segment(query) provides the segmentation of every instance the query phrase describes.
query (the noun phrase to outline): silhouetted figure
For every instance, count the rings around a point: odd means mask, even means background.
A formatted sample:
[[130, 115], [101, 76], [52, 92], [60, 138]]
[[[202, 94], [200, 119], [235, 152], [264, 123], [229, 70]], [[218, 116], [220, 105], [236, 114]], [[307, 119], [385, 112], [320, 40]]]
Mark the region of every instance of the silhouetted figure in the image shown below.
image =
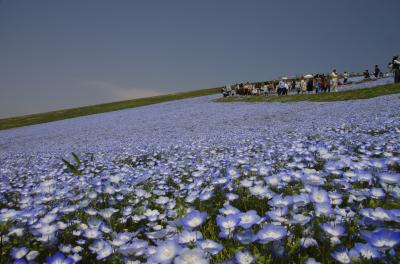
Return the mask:
[[365, 70], [363, 74], [365, 79], [369, 79], [370, 78], [370, 74], [368, 70]]
[[344, 80], [343, 78], [343, 84], [347, 84], [348, 80], [349, 74], [345, 71], [343, 75]]
[[374, 72], [374, 77], [377, 78], [379, 77], [381, 71], [380, 70], [378, 66], [379, 65], [375, 65]]
[[389, 67], [390, 67], [392, 72], [394, 73], [394, 83], [400, 83], [400, 61], [398, 57], [399, 56], [394, 56], [391, 62], [390, 64], [389, 62]]

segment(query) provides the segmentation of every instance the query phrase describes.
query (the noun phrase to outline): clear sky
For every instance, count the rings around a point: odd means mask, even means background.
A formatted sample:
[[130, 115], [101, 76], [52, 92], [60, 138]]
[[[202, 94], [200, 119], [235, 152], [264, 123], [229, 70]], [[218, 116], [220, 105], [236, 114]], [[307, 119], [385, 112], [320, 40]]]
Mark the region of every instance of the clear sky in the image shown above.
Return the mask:
[[290, 0], [263, 1], [223, 0], [180, 1], [174, 0], [147, 1], [109, 0], [0, 0], [0, 118], [105, 102], [115, 101], [171, 92], [211, 87], [237, 82], [264, 80], [281, 76], [315, 72], [326, 72], [336, 67], [338, 72], [372, 70], [374, 64], [379, 64], [384, 71], [392, 55], [400, 53], [400, 0]]

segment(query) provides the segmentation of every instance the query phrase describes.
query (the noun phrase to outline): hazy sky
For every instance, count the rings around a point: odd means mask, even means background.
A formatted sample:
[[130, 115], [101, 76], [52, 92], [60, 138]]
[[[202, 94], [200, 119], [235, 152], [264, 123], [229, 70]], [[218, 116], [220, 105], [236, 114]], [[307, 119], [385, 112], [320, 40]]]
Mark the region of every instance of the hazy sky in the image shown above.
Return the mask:
[[105, 0], [0, 0], [0, 117], [5, 117], [98, 103], [114, 101], [165, 93], [211, 87], [237, 82], [264, 80], [281, 76], [313, 72], [325, 72], [337, 67], [338, 71], [361, 71], [379, 64], [384, 70], [392, 55], [400, 53], [400, 0], [308, 0], [274, 1], [204, 0], [198, 1], [180, 0], [141, 1]]

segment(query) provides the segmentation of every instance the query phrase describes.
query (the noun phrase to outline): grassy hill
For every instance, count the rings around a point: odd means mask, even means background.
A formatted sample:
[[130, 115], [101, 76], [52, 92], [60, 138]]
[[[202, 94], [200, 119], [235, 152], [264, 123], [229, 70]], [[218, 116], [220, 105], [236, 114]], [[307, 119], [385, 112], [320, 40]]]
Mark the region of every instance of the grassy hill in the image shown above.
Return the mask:
[[82, 116], [107, 112], [148, 105], [160, 103], [169, 101], [209, 95], [219, 93], [221, 88], [222, 87], [213, 88], [190, 91], [164, 95], [136, 99], [95, 105], [61, 110], [23, 116], [1, 119], [0, 120], [0, 130], [23, 126], [24, 126], [49, 122]]
[[[220, 93], [221, 86], [217, 88], [213, 88], [170, 94], [137, 99], [115, 102], [62, 110], [35, 114], [16, 117], [0, 119], [0, 130], [49, 122], [82, 116], [107, 112], [131, 108], [160, 103], [175, 100], [185, 99], [195, 97]], [[336, 101], [360, 99], [366, 99], [384, 95], [400, 93], [400, 84], [389, 84], [376, 87], [352, 90], [342, 91], [335, 93], [307, 94], [300, 95], [278, 96], [272, 96], [230, 97], [217, 99], [216, 102], [287, 102], [310, 101], [319, 102]]]

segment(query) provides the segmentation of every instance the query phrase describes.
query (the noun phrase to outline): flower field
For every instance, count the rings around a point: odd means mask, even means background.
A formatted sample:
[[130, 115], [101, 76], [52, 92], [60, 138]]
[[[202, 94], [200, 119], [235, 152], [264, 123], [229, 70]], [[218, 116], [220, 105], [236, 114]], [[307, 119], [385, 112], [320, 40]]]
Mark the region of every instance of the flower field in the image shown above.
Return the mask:
[[398, 94], [365, 100], [327, 103], [302, 102], [289, 104], [224, 104], [212, 102], [215, 96], [202, 97], [4, 131], [0, 131], [0, 201], [1, 263], [281, 263], [400, 263], [400, 102]]

